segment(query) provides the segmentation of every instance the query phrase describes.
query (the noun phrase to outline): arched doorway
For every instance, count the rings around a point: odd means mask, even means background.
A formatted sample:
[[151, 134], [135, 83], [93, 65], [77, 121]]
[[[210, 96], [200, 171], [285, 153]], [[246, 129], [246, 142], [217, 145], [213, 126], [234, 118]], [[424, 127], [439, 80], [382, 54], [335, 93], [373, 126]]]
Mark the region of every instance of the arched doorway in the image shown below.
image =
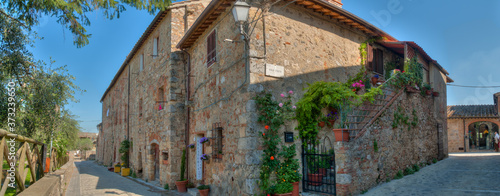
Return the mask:
[[499, 128], [497, 124], [492, 122], [484, 121], [480, 121], [469, 124], [468, 128], [469, 148], [472, 150], [490, 150], [494, 149], [494, 134], [499, 131]]

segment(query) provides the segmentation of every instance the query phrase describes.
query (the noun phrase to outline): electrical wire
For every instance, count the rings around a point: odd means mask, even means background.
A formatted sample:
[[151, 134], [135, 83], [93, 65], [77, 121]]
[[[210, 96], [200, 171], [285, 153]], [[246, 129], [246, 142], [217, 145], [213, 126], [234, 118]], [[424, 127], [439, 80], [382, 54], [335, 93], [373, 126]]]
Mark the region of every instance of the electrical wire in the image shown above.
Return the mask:
[[500, 86], [476, 86], [462, 85], [450, 84], [446, 84], [449, 86], [459, 87], [470, 88], [500, 88]]

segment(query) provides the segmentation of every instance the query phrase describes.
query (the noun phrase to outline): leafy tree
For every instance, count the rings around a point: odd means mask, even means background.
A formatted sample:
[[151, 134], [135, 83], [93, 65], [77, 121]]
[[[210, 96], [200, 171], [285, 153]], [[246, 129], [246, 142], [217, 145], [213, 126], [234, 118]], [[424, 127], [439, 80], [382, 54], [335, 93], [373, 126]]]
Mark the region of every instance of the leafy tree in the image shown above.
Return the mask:
[[90, 21], [87, 15], [88, 14], [97, 10], [101, 10], [107, 19], [119, 18], [120, 14], [125, 10], [125, 4], [139, 10], [147, 10], [151, 15], [159, 10], [165, 10], [171, 4], [170, 0], [147, 0], [143, 1], [139, 0], [77, 0], [73, 1], [53, 0], [36, 1], [28, 0], [6, 0], [1, 3], [0, 14], [21, 26], [29, 30], [34, 26], [39, 24], [39, 19], [44, 15], [52, 16], [58, 19], [57, 22], [71, 31], [74, 36], [74, 42], [79, 48], [89, 44], [89, 39], [92, 35], [84, 28], [90, 26]]
[[76, 145], [76, 149], [83, 151], [86, 150], [91, 150], [93, 147], [93, 143], [91, 139], [87, 138], [80, 138], [79, 140], [78, 138]]

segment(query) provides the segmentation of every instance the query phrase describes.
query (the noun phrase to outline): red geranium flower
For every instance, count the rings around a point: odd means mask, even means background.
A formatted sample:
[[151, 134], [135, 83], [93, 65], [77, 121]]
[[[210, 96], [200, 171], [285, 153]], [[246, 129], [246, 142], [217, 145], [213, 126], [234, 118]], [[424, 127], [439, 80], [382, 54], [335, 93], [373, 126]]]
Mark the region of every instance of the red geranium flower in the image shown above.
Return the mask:
[[274, 160], [274, 156], [272, 156], [271, 155], [270, 160]]
[[265, 127], [266, 130], [270, 128], [269, 127], [267, 124]]
[[261, 134], [264, 136], [265, 136], [265, 133]]
[[402, 71], [402, 73], [405, 73], [405, 71]]

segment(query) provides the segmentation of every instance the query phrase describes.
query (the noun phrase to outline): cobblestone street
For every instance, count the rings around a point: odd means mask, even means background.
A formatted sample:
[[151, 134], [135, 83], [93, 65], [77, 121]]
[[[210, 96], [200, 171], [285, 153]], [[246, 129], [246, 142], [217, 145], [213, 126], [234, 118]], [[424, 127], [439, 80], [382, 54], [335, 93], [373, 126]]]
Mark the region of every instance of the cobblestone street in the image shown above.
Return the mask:
[[499, 165], [500, 161], [500, 153], [457, 153], [450, 154], [449, 158], [432, 165], [423, 168], [418, 172], [398, 180], [393, 180], [388, 183], [382, 184], [368, 191], [365, 195], [379, 196], [396, 195], [451, 195], [455, 196], [462, 195], [500, 195], [500, 169]]
[[92, 161], [83, 161], [75, 160], [76, 167], [72, 175], [71, 180], [66, 192], [66, 196], [95, 195], [147, 195], [156, 196], [154, 195], [184, 196], [189, 194], [181, 194], [175, 191], [166, 191], [161, 189], [149, 187], [138, 183], [130, 179], [120, 176], [115, 173], [107, 171], [105, 167], [98, 165]]

